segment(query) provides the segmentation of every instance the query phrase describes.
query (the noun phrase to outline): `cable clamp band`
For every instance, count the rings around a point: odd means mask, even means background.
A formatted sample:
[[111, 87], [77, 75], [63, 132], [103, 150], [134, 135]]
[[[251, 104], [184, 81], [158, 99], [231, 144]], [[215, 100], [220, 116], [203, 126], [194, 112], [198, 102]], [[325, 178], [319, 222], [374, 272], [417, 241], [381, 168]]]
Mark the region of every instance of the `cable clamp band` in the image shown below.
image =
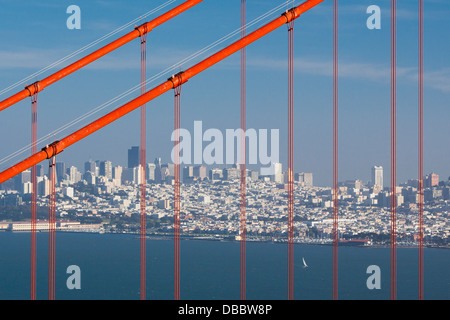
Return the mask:
[[39, 85], [40, 81], [37, 81], [32, 84], [28, 86], [27, 84], [25, 87], [25, 89], [28, 90], [30, 96], [32, 96], [36, 94], [41, 91], [41, 90]]
[[174, 75], [170, 78], [167, 80], [172, 82], [173, 86], [174, 89], [180, 86], [184, 83], [188, 81], [183, 79], [183, 73], [185, 72], [180, 72]]
[[56, 141], [51, 144], [46, 146], [47, 147], [42, 148], [42, 152], [43, 151], [46, 153], [47, 157], [47, 159], [50, 159], [55, 156], [59, 153], [63, 151], [64, 150], [58, 151], [58, 145], [60, 141]]
[[292, 21], [301, 16], [299, 14], [297, 17], [296, 12], [296, 8], [292, 8], [292, 9], [287, 10], [280, 16], [284, 16], [286, 19], [286, 23], [288, 23], [288, 24]]

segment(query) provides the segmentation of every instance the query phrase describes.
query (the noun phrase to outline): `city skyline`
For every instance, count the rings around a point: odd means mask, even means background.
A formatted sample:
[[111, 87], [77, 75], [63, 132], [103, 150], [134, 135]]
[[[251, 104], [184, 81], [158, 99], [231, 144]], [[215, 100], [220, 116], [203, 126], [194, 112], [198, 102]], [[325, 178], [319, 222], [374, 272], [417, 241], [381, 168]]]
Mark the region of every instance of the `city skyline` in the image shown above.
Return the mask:
[[[108, 174], [107, 169], [100, 173], [100, 167], [112, 162], [87, 160], [85, 169], [92, 169], [91, 164], [97, 164], [93, 175], [89, 170], [83, 174], [70, 165], [64, 180], [58, 182], [56, 190], [57, 202], [58, 230], [107, 233], [136, 233], [140, 199], [138, 191], [140, 173], [135, 171], [138, 167], [130, 169], [134, 177], [122, 181], [120, 166], [113, 166], [113, 177], [109, 178], [99, 174]], [[190, 167], [182, 173], [188, 180], [181, 189], [182, 234], [202, 237], [206, 235], [216, 237], [233, 237], [238, 240], [240, 202], [238, 198], [240, 180], [238, 167], [223, 170], [215, 168], [211, 170], [209, 179], [205, 166]], [[339, 228], [342, 239], [361, 239], [354, 244], [387, 245], [390, 233], [390, 209], [392, 193], [390, 188], [381, 189], [371, 183], [367, 185], [359, 180], [351, 180], [340, 183], [338, 192], [340, 213]], [[248, 173], [247, 188], [248, 231], [250, 236], [257, 240], [281, 241], [285, 239], [287, 227], [285, 221], [287, 184], [276, 182], [275, 173], [273, 177], [259, 177]], [[313, 173], [295, 174], [296, 185], [294, 189], [295, 241], [299, 243], [330, 243], [332, 236], [333, 193], [331, 187], [313, 186]], [[146, 185], [146, 214], [151, 221], [149, 233], [165, 235], [173, 231], [172, 221], [174, 208], [173, 189], [173, 165], [162, 163], [158, 157], [151, 166], [154, 170], [153, 180], [157, 175], [157, 168], [164, 169], [167, 175], [161, 174], [162, 181], [149, 181]], [[425, 213], [427, 217], [424, 228], [426, 242], [438, 245], [448, 246], [447, 212], [450, 195], [450, 181], [439, 181], [439, 176], [432, 173], [425, 176], [424, 185]], [[398, 214], [398, 242], [411, 247], [417, 242], [418, 182], [412, 179], [405, 183], [401, 183], [395, 191]], [[30, 172], [26, 171], [19, 175], [21, 190], [0, 190], [0, 213], [5, 217], [13, 217], [13, 222], [0, 219], [0, 230], [15, 231], [26, 231], [31, 228], [26, 215], [16, 213], [26, 207], [31, 201]], [[40, 212], [40, 227], [43, 231], [47, 227], [48, 179], [40, 177], [38, 188], [38, 205]], [[155, 229], [154, 219], [164, 221]], [[83, 180], [72, 181], [72, 174]], [[90, 181], [86, 180], [86, 176], [95, 177]], [[66, 164], [60, 163], [59, 169], [64, 168]], [[120, 220], [120, 228], [116, 225]]]
[[[139, 146], [131, 146], [127, 151], [127, 165], [119, 164], [115, 164], [109, 160], [95, 160], [89, 159], [84, 162], [83, 171], [78, 166], [60, 161], [56, 162], [56, 168], [57, 182], [61, 181], [61, 176], [65, 177], [67, 175], [72, 183], [84, 180], [88, 182], [97, 177], [103, 176], [110, 180], [116, 179], [118, 174], [121, 181], [130, 181], [137, 185], [141, 183], [140, 176], [140, 171], [139, 155]], [[219, 169], [220, 173], [220, 179], [238, 179], [240, 175], [240, 170], [238, 165], [187, 165], [181, 164], [181, 174], [180, 178], [183, 183], [186, 178], [196, 177], [211, 178]], [[153, 162], [147, 162], [147, 180], [159, 183], [164, 182], [164, 178], [158, 178], [155, 169], [164, 167], [168, 170], [165, 176], [174, 177], [174, 164], [169, 162], [165, 163], [158, 157], [156, 157]], [[358, 179], [350, 179], [339, 181], [339, 185], [345, 185], [351, 183], [355, 183], [376, 188], [384, 181], [383, 167], [375, 165], [371, 167], [371, 178], [365, 181]], [[446, 182], [445, 178], [441, 180], [439, 175], [434, 172], [430, 172], [423, 177], [425, 187], [437, 186], [442, 181]], [[284, 176], [283, 163], [274, 163], [275, 167], [275, 173], [265, 177], [273, 177], [273, 181], [280, 184], [286, 184]], [[314, 173], [306, 173], [300, 170], [294, 170], [295, 182], [304, 182], [308, 181], [306, 185], [313, 185], [313, 177]], [[11, 180], [18, 181], [31, 181], [31, 169], [25, 171]], [[37, 176], [41, 178], [50, 176], [43, 165], [37, 165]], [[249, 178], [255, 179], [264, 178], [257, 170], [247, 168]], [[410, 178], [404, 181], [398, 181], [398, 186], [404, 185], [417, 180], [416, 178]], [[227, 177], [225, 172], [229, 169], [237, 170], [232, 177]], [[6, 191], [13, 181], [0, 184], [0, 191], [4, 185]], [[379, 190], [391, 188], [388, 182], [381, 185]], [[31, 193], [31, 186], [26, 186], [28, 193]], [[199, 173], [199, 168], [204, 168], [204, 173]], [[129, 166], [137, 163], [138, 166], [130, 167]], [[92, 177], [87, 174], [92, 172]], [[127, 175], [125, 180], [122, 175]], [[332, 187], [331, 186], [319, 186], [321, 187]], [[254, 171], [256, 175], [252, 174]]]

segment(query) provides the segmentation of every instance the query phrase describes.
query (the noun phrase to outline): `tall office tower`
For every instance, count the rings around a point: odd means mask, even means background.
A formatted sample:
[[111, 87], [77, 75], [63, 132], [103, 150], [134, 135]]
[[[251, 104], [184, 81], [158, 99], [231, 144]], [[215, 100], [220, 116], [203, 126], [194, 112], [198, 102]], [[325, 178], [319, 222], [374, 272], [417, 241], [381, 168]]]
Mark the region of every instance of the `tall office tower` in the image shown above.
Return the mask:
[[283, 183], [283, 176], [284, 178], [282, 171], [282, 164], [280, 163], [273, 163], [273, 170], [274, 168], [273, 175], [273, 181], [277, 183]]
[[91, 185], [95, 185], [96, 180], [95, 178], [95, 174], [93, 172], [89, 171], [87, 171], [83, 176], [83, 178], [87, 183]]
[[38, 182], [37, 191], [39, 196], [45, 197], [49, 195], [49, 188], [50, 186], [48, 178], [45, 176], [44, 176], [41, 181]]
[[424, 183], [424, 187], [429, 188], [433, 187], [434, 186], [438, 186], [439, 184], [439, 175], [438, 175], [434, 173], [430, 173], [429, 175], [426, 175]]
[[133, 173], [133, 178], [132, 180], [134, 184], [140, 185], [142, 182], [142, 166], [138, 165], [139, 166], [135, 167], [132, 169]]
[[25, 182], [22, 186], [22, 194], [31, 194], [32, 192], [32, 183], [30, 182]]
[[123, 168], [124, 167], [118, 166], [116, 167], [114, 167], [113, 170], [112, 178], [115, 179], [117, 179], [121, 181], [122, 180]]
[[23, 189], [23, 185], [28, 182], [31, 182], [31, 170], [25, 170], [17, 175], [15, 179], [15, 189], [19, 191], [22, 191]]
[[65, 179], [64, 178], [66, 173], [66, 166], [64, 162], [56, 162], [56, 175], [57, 181], [61, 181]]
[[155, 180], [158, 184], [159, 183], [164, 179], [162, 179], [162, 175], [161, 168], [162, 170], [161, 163], [161, 158], [156, 158], [154, 164], [155, 162]]
[[73, 183], [77, 183], [82, 180], [82, 176], [81, 174], [75, 166], [71, 166], [68, 170], [69, 178], [70, 183], [75, 184]]
[[204, 180], [207, 176], [207, 171], [206, 166], [195, 166], [194, 169], [193, 174], [194, 172], [194, 177]]
[[105, 177], [109, 179], [112, 179], [112, 163], [109, 161], [102, 161], [100, 164], [100, 175]]
[[43, 177], [44, 175], [44, 166], [40, 164], [38, 164], [37, 166], [36, 164], [37, 176], [38, 177]]
[[148, 163], [147, 166], [147, 180], [150, 181], [155, 181], [155, 177], [156, 165], [152, 163]]
[[169, 176], [173, 176], [170, 173], [169, 167], [165, 166], [163, 166], [160, 168], [161, 176], [161, 182], [167, 181], [166, 180], [166, 178], [171, 177]]
[[303, 185], [306, 187], [313, 187], [313, 173], [302, 173], [303, 175]]
[[193, 180], [194, 176], [194, 167], [192, 166], [187, 166], [183, 168], [183, 182], [187, 182]]
[[129, 149], [128, 150], [128, 168], [132, 169], [140, 164], [140, 150], [138, 146], [134, 146]]
[[95, 175], [96, 177], [100, 176], [100, 165], [101, 161], [99, 160], [95, 160]]
[[300, 183], [301, 186], [308, 187], [312, 187], [313, 185], [313, 174], [311, 173], [306, 173], [302, 172], [300, 173], [296, 173], [294, 176], [294, 180]]
[[90, 172], [94, 174], [95, 176], [96, 172], [96, 165], [95, 161], [91, 160], [88, 160], [90, 161], [85, 162], [84, 167], [84, 173]]
[[383, 167], [381, 166], [375, 166], [373, 167], [372, 168], [372, 185], [377, 187], [383, 189]]
[[169, 174], [167, 175], [171, 176], [175, 176], [175, 167], [173, 163], [169, 163], [165, 165], [163, 165], [163, 166], [168, 168], [169, 172]]

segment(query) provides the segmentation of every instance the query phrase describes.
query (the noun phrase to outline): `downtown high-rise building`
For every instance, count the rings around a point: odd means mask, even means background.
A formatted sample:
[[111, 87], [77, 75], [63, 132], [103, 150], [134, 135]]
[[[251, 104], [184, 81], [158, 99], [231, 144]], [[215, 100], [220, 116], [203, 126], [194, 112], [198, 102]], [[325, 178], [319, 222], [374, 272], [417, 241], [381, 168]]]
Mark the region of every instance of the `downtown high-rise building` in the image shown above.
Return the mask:
[[96, 165], [95, 161], [91, 160], [90, 160], [86, 162], [85, 161], [84, 168], [84, 173], [90, 172], [94, 174], [95, 177], [96, 171]]
[[154, 162], [155, 166], [155, 181], [158, 183], [162, 182], [163, 178], [162, 177], [162, 171], [161, 158], [156, 158]]
[[435, 174], [436, 173], [431, 173], [427, 175], [426, 174], [424, 181], [424, 187], [427, 188], [431, 188], [439, 185], [439, 175]]
[[133, 178], [132, 180], [133, 184], [139, 184], [139, 185], [143, 183], [142, 178], [142, 173], [143, 169], [142, 166], [138, 165], [132, 169], [133, 174]]
[[280, 184], [284, 182], [284, 176], [282, 170], [282, 164], [280, 163], [274, 163], [272, 164], [273, 166], [273, 181]]
[[67, 173], [66, 164], [63, 162], [56, 162], [56, 171], [57, 181], [61, 181], [65, 179], [66, 171]]
[[109, 179], [112, 179], [113, 177], [113, 172], [112, 163], [109, 161], [102, 161], [100, 164], [100, 175], [105, 177]]
[[147, 173], [147, 180], [150, 181], [155, 181], [155, 177], [156, 165], [152, 163], [148, 163], [147, 166], [146, 175]]
[[193, 168], [193, 173], [194, 177], [198, 178], [203, 180], [203, 179], [207, 178], [207, 170], [206, 166], [200, 165], [202, 166], [197, 166]]
[[69, 178], [69, 182], [72, 184], [78, 183], [78, 182], [82, 180], [82, 175], [75, 166], [72, 166], [67, 169], [67, 170]]
[[376, 166], [372, 167], [372, 173], [371, 178], [372, 186], [376, 186], [380, 189], [383, 189], [383, 167], [381, 166]]
[[83, 179], [90, 185], [95, 185], [96, 180], [95, 173], [91, 172], [92, 171], [88, 171], [83, 175]]
[[[309, 187], [313, 187], [313, 173], [308, 173], [303, 172], [295, 174], [295, 178], [294, 176], [295, 181], [299, 182], [301, 186]], [[287, 180], [286, 178], [285, 180]]]
[[112, 173], [112, 178], [114, 179], [118, 179], [116, 180], [122, 181], [123, 169], [124, 168], [120, 166], [116, 166], [115, 168], [114, 166]]
[[128, 150], [128, 168], [131, 169], [135, 168], [136, 167], [140, 164], [140, 149], [138, 146], [134, 146], [129, 149]]
[[38, 164], [37, 166], [36, 164], [36, 169], [37, 177], [43, 177], [45, 173], [44, 172], [44, 165]]
[[194, 177], [194, 167], [192, 166], [187, 166], [183, 168], [183, 180], [184, 182], [193, 181]]

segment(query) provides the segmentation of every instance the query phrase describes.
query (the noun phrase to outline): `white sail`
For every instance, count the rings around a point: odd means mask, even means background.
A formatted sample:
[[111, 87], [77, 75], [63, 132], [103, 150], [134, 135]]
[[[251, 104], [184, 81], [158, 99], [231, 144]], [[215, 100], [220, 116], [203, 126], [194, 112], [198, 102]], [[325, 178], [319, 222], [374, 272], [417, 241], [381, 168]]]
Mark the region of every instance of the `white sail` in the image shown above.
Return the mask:
[[308, 267], [308, 266], [305, 261], [303, 257], [302, 259], [304, 266], [304, 268]]

